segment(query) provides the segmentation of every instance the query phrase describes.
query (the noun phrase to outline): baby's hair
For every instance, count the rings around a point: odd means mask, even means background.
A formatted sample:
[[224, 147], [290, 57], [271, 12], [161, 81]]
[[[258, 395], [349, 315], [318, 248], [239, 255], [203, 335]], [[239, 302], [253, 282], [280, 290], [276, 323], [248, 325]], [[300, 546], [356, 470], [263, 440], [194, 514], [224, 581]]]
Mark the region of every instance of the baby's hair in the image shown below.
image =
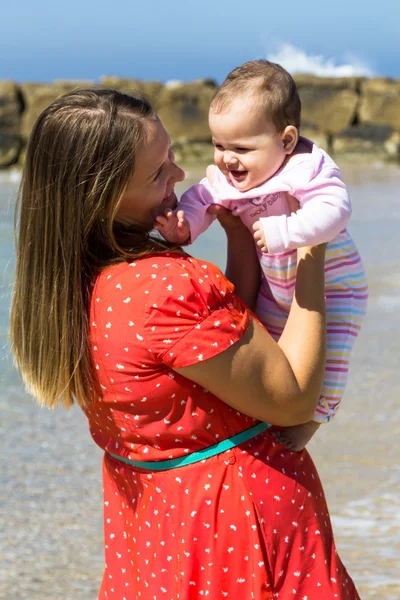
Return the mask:
[[301, 103], [295, 82], [289, 73], [281, 65], [262, 59], [247, 62], [231, 71], [213, 96], [211, 103], [211, 110], [217, 114], [229, 109], [234, 100], [242, 95], [250, 95], [256, 99], [265, 111], [267, 118], [273, 122], [278, 131], [283, 131], [289, 124], [300, 129]]

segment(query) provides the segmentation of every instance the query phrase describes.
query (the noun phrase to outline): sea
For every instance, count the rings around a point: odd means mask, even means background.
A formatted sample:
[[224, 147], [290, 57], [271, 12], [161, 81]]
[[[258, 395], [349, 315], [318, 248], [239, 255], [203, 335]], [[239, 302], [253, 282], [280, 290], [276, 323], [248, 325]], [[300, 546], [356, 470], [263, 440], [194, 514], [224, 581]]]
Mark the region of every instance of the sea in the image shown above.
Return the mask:
[[[338, 415], [331, 423], [320, 428], [308, 447], [322, 479], [330, 510], [338, 552], [355, 582], [362, 600], [400, 600], [400, 226], [400, 167], [376, 163], [367, 165], [340, 164], [344, 178], [350, 190], [354, 210], [349, 229], [362, 255], [370, 286], [368, 314], [353, 353], [349, 383]], [[9, 310], [15, 264], [13, 222], [14, 204], [19, 181], [19, 172], [0, 172], [0, 440], [0, 598], [6, 600], [95, 600], [102, 576], [103, 562], [101, 466], [102, 453], [90, 438], [85, 418], [79, 408], [49, 410], [40, 408], [25, 391], [11, 360], [8, 342]], [[193, 255], [215, 263], [224, 270], [226, 255], [224, 233], [216, 222], [190, 249]], [[188, 169], [186, 182], [177, 191], [198, 181], [202, 169]]]

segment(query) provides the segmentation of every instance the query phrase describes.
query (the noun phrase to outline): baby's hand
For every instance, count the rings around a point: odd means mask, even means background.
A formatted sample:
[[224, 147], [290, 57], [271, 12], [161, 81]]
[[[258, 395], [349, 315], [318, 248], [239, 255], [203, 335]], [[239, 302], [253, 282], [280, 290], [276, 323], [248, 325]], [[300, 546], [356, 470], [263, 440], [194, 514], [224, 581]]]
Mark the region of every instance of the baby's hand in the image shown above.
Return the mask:
[[157, 216], [154, 226], [154, 229], [158, 230], [167, 241], [171, 243], [178, 243], [180, 244], [186, 242], [190, 236], [190, 225], [186, 218], [183, 210], [178, 210], [175, 214], [171, 209], [167, 209], [164, 214]]
[[268, 248], [265, 237], [263, 229], [261, 224], [260, 221], [256, 221], [253, 225], [253, 229], [254, 233], [253, 236], [257, 246], [260, 248], [263, 253], [268, 253]]

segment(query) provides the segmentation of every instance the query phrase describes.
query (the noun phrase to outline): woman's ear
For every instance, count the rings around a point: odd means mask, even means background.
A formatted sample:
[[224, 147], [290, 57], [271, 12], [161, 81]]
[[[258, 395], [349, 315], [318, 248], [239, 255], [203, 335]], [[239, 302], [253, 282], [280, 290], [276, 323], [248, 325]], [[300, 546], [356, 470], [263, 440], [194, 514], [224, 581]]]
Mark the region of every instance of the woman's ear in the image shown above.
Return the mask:
[[282, 131], [281, 138], [283, 145], [285, 153], [289, 155], [293, 152], [297, 144], [299, 136], [297, 128], [294, 126], [289, 125]]

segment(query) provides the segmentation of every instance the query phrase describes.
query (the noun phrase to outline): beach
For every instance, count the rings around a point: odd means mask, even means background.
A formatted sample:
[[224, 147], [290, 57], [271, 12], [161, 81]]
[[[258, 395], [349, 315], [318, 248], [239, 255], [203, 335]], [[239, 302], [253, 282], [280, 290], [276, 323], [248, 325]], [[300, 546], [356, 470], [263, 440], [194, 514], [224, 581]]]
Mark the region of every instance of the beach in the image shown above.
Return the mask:
[[[363, 258], [370, 287], [370, 297], [367, 318], [355, 346], [350, 369], [350, 379], [339, 413], [332, 423], [320, 428], [308, 448], [318, 468], [328, 500], [338, 552], [355, 582], [362, 600], [398, 600], [400, 596], [400, 461], [400, 386], [398, 377], [400, 350], [400, 168], [377, 163], [370, 165], [340, 165], [352, 197], [353, 213], [349, 228]], [[42, 409], [27, 395], [13, 366], [9, 351], [7, 334], [10, 298], [14, 267], [13, 236], [13, 206], [19, 179], [16, 173], [0, 173], [0, 341], [1, 345], [0, 378], [1, 439], [2, 445], [0, 472], [0, 505], [4, 507], [0, 515], [0, 598], [6, 600], [95, 600], [102, 576], [103, 562], [101, 464], [102, 452], [91, 440], [84, 415], [77, 406], [68, 411]], [[223, 231], [215, 224], [189, 249], [193, 255], [214, 262], [223, 269], [225, 264], [225, 243]], [[198, 181], [200, 171], [188, 171], [185, 187]]]

